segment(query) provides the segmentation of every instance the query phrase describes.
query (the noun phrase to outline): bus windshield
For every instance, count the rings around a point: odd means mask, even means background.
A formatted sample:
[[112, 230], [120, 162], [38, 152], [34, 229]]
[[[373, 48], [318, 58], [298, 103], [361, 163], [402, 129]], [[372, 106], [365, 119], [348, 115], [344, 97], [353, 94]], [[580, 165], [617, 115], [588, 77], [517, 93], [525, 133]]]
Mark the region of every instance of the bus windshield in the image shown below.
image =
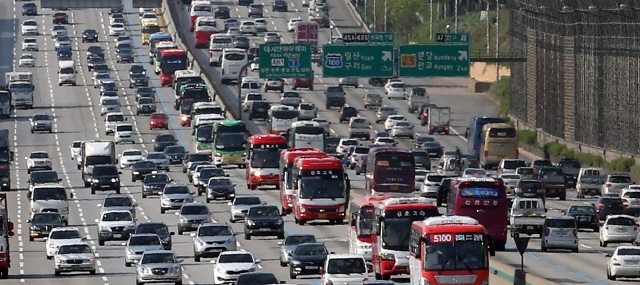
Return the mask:
[[432, 234], [427, 237], [428, 242], [425, 246], [424, 253], [424, 270], [475, 270], [488, 268], [488, 260], [485, 245], [483, 241], [483, 235], [478, 233], [460, 234]]
[[9, 102], [10, 100], [10, 93], [8, 92], [0, 92], [0, 102], [5, 103], [5, 102]]
[[383, 221], [381, 225], [382, 248], [392, 250], [404, 251], [408, 250], [411, 225], [413, 221], [411, 218], [396, 218], [394, 219], [387, 219]]
[[222, 133], [216, 135], [215, 140], [215, 145], [216, 149], [223, 151], [240, 151], [245, 149], [245, 143], [246, 139], [244, 133]]
[[162, 73], [167, 74], [174, 74], [176, 70], [186, 70], [188, 61], [186, 55], [168, 55], [166, 56], [162, 56], [161, 66], [162, 70]]
[[300, 198], [312, 199], [317, 198], [328, 198], [333, 199], [345, 197], [345, 191], [343, 183], [343, 171], [335, 169], [337, 170], [303, 170], [301, 174], [301, 185]]
[[280, 149], [274, 148], [272, 149], [255, 149], [252, 151], [250, 163], [252, 168], [279, 168], [279, 163]]
[[205, 125], [196, 128], [196, 132], [195, 133], [197, 142], [212, 142], [213, 140], [213, 125]]

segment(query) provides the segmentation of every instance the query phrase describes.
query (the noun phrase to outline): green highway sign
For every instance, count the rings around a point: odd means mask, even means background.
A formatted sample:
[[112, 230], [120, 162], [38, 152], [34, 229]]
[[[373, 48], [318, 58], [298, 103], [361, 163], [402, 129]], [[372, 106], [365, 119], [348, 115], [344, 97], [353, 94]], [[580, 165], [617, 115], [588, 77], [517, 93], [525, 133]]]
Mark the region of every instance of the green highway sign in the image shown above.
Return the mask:
[[325, 45], [323, 48], [323, 77], [393, 77], [394, 73], [393, 45], [345, 45], [341, 46], [333, 45]]
[[368, 39], [369, 43], [393, 43], [394, 41], [394, 33], [381, 33], [375, 32], [373, 33], [369, 33], [369, 37]]
[[469, 45], [435, 44], [429, 45], [400, 45], [399, 50], [398, 77], [468, 77], [470, 68]]
[[261, 44], [259, 54], [259, 78], [313, 78], [313, 73], [311, 63], [312, 48], [310, 44]]
[[437, 42], [456, 43], [469, 43], [470, 39], [470, 34], [468, 33], [438, 33], [436, 36], [436, 40]]

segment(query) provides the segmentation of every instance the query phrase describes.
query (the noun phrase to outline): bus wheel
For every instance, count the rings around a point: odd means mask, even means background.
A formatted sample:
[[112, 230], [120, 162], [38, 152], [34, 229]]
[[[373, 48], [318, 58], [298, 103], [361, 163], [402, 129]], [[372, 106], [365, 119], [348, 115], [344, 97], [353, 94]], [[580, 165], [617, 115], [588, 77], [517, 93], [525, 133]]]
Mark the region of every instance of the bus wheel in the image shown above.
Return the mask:
[[301, 219], [299, 219], [298, 222], [298, 224], [302, 226], [305, 225], [306, 221]]

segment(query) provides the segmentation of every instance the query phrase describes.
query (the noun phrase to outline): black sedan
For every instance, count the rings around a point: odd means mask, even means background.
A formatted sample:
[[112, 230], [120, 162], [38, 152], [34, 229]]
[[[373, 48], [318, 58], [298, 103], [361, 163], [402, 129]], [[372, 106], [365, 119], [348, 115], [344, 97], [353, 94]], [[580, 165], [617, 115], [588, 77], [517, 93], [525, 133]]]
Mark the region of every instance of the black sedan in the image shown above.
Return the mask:
[[32, 241], [36, 238], [44, 238], [49, 236], [51, 229], [58, 227], [64, 227], [65, 225], [60, 214], [53, 212], [43, 212], [41, 213], [34, 213], [32, 218], [28, 222], [30, 223], [29, 232], [29, 240]]
[[133, 63], [134, 61], [133, 51], [128, 49], [122, 49], [117, 52], [117, 62], [120, 63], [122, 62]]
[[68, 16], [66, 13], [62, 12], [58, 12], [53, 15], [53, 18], [52, 23], [55, 24], [68, 24]]
[[251, 240], [252, 235], [261, 236], [277, 236], [278, 239], [284, 239], [284, 223], [278, 207], [274, 205], [260, 205], [258, 206], [252, 206], [249, 210], [244, 225], [244, 235], [246, 240]]
[[154, 151], [164, 151], [165, 147], [172, 146], [177, 144], [177, 140], [174, 135], [170, 134], [158, 134], [154, 140], [153, 139], [154, 145]]
[[249, 38], [242, 36], [235, 38], [234, 43], [234, 47], [243, 49], [248, 50], [250, 46], [250, 42]]
[[150, 174], [157, 170], [157, 164], [151, 161], [138, 161], [131, 167], [132, 182], [136, 182], [137, 180], [141, 180], [146, 176], [144, 175]]
[[142, 180], [143, 184], [142, 185], [142, 198], [145, 198], [150, 195], [161, 195], [163, 191], [164, 186], [172, 182], [168, 175], [164, 173], [154, 173], [150, 174], [146, 174]]
[[170, 163], [171, 164], [181, 164], [188, 152], [184, 146], [178, 145], [174, 145], [176, 146], [169, 146], [165, 148], [164, 153], [169, 157]]
[[129, 88], [138, 87], [148, 87], [149, 83], [149, 78], [145, 75], [141, 73], [135, 73], [130, 75], [129, 82]]
[[123, 13], [123, 8], [121, 7], [117, 8], [109, 8], [108, 13], [108, 15], [111, 15], [115, 13]]
[[434, 158], [439, 158], [442, 156], [443, 152], [443, 148], [441, 144], [439, 142], [435, 141], [436, 142], [427, 142], [422, 145], [422, 147], [429, 155], [429, 157]]
[[92, 57], [88, 59], [88, 70], [91, 71], [92, 71], [95, 65], [97, 65], [104, 64], [105, 62], [104, 58], [100, 57]]
[[305, 243], [297, 246], [296, 247], [291, 256], [289, 262], [289, 274], [291, 279], [296, 279], [300, 275], [308, 275], [319, 274], [324, 267], [328, 252], [323, 243]]
[[574, 217], [576, 220], [576, 224], [578, 229], [585, 228], [591, 229], [595, 232], [599, 232], [599, 221], [596, 215], [596, 208], [592, 205], [572, 205], [566, 210], [562, 210], [562, 213], [567, 216]]
[[146, 75], [146, 71], [143, 65], [136, 64], [131, 66], [129, 72], [130, 75], [135, 74], [142, 74]]
[[236, 184], [233, 184], [229, 177], [215, 177], [210, 179], [209, 179], [205, 194], [207, 203], [220, 197], [225, 199], [232, 200], [235, 196], [235, 188]]
[[226, 19], [230, 18], [230, 11], [229, 7], [225, 6], [218, 6], [215, 12], [215, 17], [218, 18], [222, 19]]
[[92, 29], [87, 29], [83, 31], [82, 36], [82, 41], [83, 43], [88, 42], [98, 42], [98, 33], [96, 30]]
[[87, 59], [90, 59], [95, 57], [102, 58], [104, 64], [104, 56], [105, 58], [104, 50], [102, 47], [98, 46], [89, 46], [86, 53]]
[[272, 6], [272, 10], [275, 12], [288, 12], [288, 5], [286, 1], [282, 0], [275, 0]]
[[153, 88], [149, 87], [140, 87], [136, 89], [136, 98], [147, 97], [155, 97], [155, 92]]
[[36, 3], [24, 3], [22, 7], [22, 15], [25, 16], [37, 16], [37, 7]]

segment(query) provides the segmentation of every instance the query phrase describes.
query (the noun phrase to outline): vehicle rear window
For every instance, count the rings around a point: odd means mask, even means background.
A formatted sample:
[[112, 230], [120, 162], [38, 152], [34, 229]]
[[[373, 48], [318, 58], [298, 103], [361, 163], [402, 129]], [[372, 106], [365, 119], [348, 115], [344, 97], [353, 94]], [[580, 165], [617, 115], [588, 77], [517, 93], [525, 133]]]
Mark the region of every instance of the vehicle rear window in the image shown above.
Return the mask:
[[534, 174], [534, 173], [533, 169], [529, 168], [524, 168], [522, 169], [517, 169], [516, 173], [522, 175], [530, 175]]
[[622, 218], [612, 218], [608, 220], [607, 224], [610, 225], [631, 226], [633, 226], [635, 225], [635, 221], [632, 219], [628, 218], [624, 218], [620, 217]]
[[547, 226], [551, 228], [575, 228], [575, 220], [573, 219], [548, 219], [547, 222]]
[[523, 189], [542, 189], [542, 186], [540, 182], [534, 181], [520, 181], [517, 187]]
[[505, 174], [507, 175], [502, 175], [501, 178], [506, 179], [520, 179], [520, 176], [516, 174]]
[[429, 175], [425, 178], [429, 181], [432, 182], [440, 182], [447, 176], [441, 175]]
[[631, 178], [628, 176], [617, 176], [611, 175], [608, 180], [609, 182], [614, 183], [632, 183]]
[[516, 132], [515, 128], [491, 128], [489, 132], [489, 137], [494, 138], [515, 138], [516, 136]]
[[342, 140], [342, 145], [347, 146], [354, 145], [358, 145], [358, 141], [354, 140], [344, 140], [343, 142]]
[[505, 160], [503, 163], [503, 168], [506, 169], [515, 169], [519, 167], [526, 167], [526, 163], [524, 161], [520, 160]]
[[632, 192], [626, 192], [623, 196], [623, 197], [630, 198], [640, 198], [640, 192], [635, 192], [636, 191]]
[[227, 37], [214, 37], [213, 39], [213, 43], [220, 43], [218, 44], [226, 43], [230, 43], [232, 42], [231, 38]]
[[617, 255], [633, 255], [637, 256], [640, 255], [640, 249], [634, 248], [620, 248], [617, 253]]

